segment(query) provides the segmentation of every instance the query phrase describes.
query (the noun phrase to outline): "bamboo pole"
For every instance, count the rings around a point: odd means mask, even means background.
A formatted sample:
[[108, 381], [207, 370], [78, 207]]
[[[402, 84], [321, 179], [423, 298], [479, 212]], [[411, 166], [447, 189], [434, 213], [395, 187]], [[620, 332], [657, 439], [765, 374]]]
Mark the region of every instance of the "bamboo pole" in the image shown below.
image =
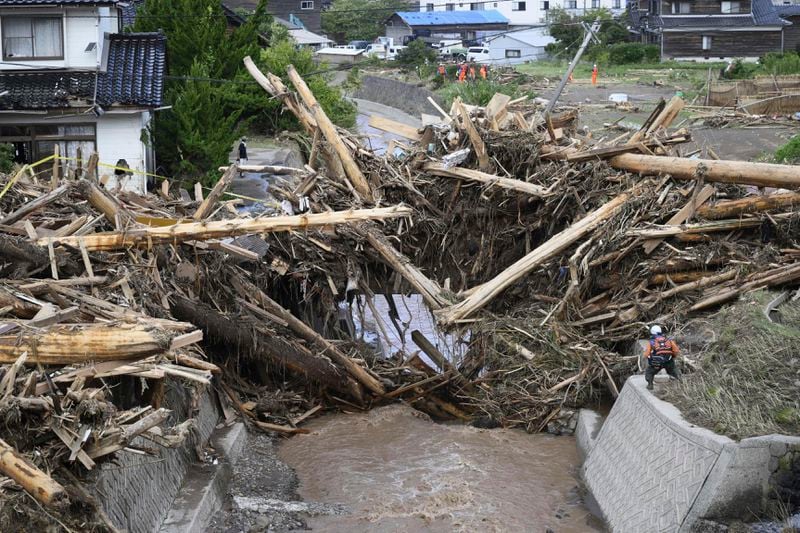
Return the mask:
[[638, 193], [639, 185], [630, 190], [619, 195], [542, 244], [491, 280], [483, 284], [474, 292], [460, 303], [445, 309], [439, 315], [439, 320], [446, 324], [451, 324], [466, 318], [490, 302], [505, 289], [550, 258], [564, 250], [616, 213], [630, 198]]
[[372, 195], [371, 188], [352, 155], [338, 134], [334, 125], [330, 120], [302, 78], [292, 65], [288, 65], [287, 70], [289, 78], [294, 85], [302, 99], [309, 108], [320, 130], [341, 161], [347, 176], [360, 194], [367, 199], [371, 199]]
[[424, 166], [424, 170], [429, 173], [438, 176], [449, 177], [483, 183], [491, 186], [495, 186], [524, 193], [538, 197], [542, 197], [548, 195], [548, 190], [541, 186], [516, 179], [506, 178], [470, 169], [457, 167], [449, 168], [440, 163], [429, 163]]
[[369, 220], [382, 220], [410, 216], [412, 212], [410, 208], [400, 205], [392, 207], [285, 216], [195, 222], [174, 224], [169, 226], [140, 227], [123, 232], [100, 233], [83, 236], [45, 237], [37, 240], [37, 244], [44, 246], [51, 244], [63, 244], [78, 248], [82, 239], [88, 251], [114, 250], [131, 247], [170, 243], [179, 243], [191, 240], [203, 241], [212, 239], [249, 234], [296, 230]]
[[746, 214], [770, 211], [787, 208], [794, 208], [800, 205], [800, 193], [791, 192], [789, 193], [775, 194], [766, 196], [756, 196], [734, 200], [722, 201], [716, 203], [712, 205], [704, 206], [698, 209], [696, 213], [698, 217], [714, 220], [737, 217]]
[[749, 162], [683, 158], [632, 154], [622, 154], [609, 159], [610, 166], [622, 170], [632, 171], [644, 175], [670, 174], [674, 179], [687, 180], [695, 180], [700, 172], [706, 181], [793, 189], [800, 189], [800, 167], [796, 166]]
[[0, 472], [13, 479], [27, 492], [43, 505], [50, 506], [68, 503], [68, 496], [64, 487], [38, 468], [15, 450], [12, 446], [0, 438]]

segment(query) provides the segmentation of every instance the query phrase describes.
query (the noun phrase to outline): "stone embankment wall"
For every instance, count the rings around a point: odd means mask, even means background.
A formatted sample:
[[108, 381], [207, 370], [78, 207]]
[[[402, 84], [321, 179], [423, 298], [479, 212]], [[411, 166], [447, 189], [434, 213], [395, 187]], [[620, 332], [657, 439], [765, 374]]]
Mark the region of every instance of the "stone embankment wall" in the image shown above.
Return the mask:
[[584, 479], [613, 531], [629, 533], [642, 532], [690, 532], [698, 520], [749, 519], [761, 512], [776, 492], [796, 490], [791, 472], [800, 456], [800, 438], [775, 435], [747, 439], [737, 442], [686, 422], [674, 406], [655, 397], [647, 388], [643, 376], [633, 376], [628, 380], [608, 417], [599, 430], [600, 418], [590, 412], [581, 412], [577, 432], [578, 446], [585, 459], [582, 471]]
[[173, 425], [194, 417], [194, 424], [191, 434], [182, 445], [174, 449], [162, 448], [140, 437], [133, 444], [156, 450], [156, 455], [144, 455], [123, 451], [116, 453], [114, 461], [103, 462], [97, 471], [93, 486], [95, 493], [112, 522], [119, 528], [130, 533], [147, 533], [158, 531], [183, 483], [189, 468], [198, 461], [196, 447], [201, 448], [207, 443], [219, 419], [219, 413], [214, 399], [208, 390], [198, 390], [175, 381], [167, 380], [165, 384], [166, 392], [163, 406], [173, 411], [165, 426]]
[[434, 93], [426, 88], [387, 78], [366, 75], [362, 77], [360, 87], [351, 95], [354, 97], [375, 102], [399, 109], [409, 114], [420, 117], [422, 113], [439, 116], [438, 112], [426, 98], [432, 97], [440, 104]]

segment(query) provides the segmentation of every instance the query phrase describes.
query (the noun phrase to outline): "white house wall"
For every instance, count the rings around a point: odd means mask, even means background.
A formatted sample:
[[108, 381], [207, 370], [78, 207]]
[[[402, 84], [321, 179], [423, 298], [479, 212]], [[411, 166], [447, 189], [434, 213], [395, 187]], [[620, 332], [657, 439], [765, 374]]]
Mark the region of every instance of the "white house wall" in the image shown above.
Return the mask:
[[[142, 135], [142, 129], [146, 127], [148, 113], [136, 112], [137, 113], [119, 114], [108, 113], [97, 119], [97, 148], [100, 162], [113, 165], [123, 158], [128, 164], [128, 168], [143, 171], [147, 170], [147, 148], [141, 139]], [[107, 176], [106, 187], [114, 191], [119, 185], [122, 190], [136, 192], [141, 194], [145, 192], [146, 184], [146, 177], [142, 174], [135, 174], [124, 178], [122, 184], [118, 183], [113, 169], [101, 165], [98, 169], [100, 177]]]
[[[36, 9], [8, 8], [0, 10], [0, 19], [5, 15], [62, 15], [63, 19], [64, 58], [59, 60], [26, 59], [18, 61], [0, 62], [0, 70], [33, 70], [47, 68], [73, 68], [78, 69], [95, 68], [100, 65], [102, 58], [103, 39], [106, 33], [114, 33], [118, 31], [117, 10], [106, 7], [89, 9], [81, 8]], [[0, 24], [0, 57], [2, 57], [2, 28]], [[91, 50], [86, 50], [89, 44], [95, 42], [96, 46]]]
[[[519, 7], [519, 2], [515, 0], [499, 0], [495, 2], [486, 2], [482, 4], [484, 10], [497, 10], [508, 19], [511, 26], [526, 25], [537, 25], [547, 22], [547, 13], [549, 9], [563, 8], [573, 15], [581, 15], [592, 9], [604, 8], [616, 15], [622, 14], [625, 9], [625, 0], [576, 0], [574, 9], [566, 9], [571, 4], [564, 0], [548, 0], [548, 9], [543, 9], [545, 0], [525, 0], [525, 11], [514, 9]], [[433, 4], [433, 11], [445, 11], [448, 4], [453, 4], [454, 10], [459, 11], [471, 11], [471, 3], [467, 0], [460, 2], [456, 0], [420, 0], [420, 11], [428, 11], [428, 4]]]

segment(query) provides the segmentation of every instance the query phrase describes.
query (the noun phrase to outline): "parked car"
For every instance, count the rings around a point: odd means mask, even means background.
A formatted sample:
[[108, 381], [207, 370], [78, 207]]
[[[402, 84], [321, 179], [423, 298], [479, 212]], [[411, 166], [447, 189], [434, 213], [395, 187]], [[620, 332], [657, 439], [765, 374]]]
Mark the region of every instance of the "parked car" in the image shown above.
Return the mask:
[[439, 58], [442, 60], [448, 60], [465, 61], [467, 54], [467, 49], [462, 45], [461, 41], [440, 41], [438, 48]]
[[488, 46], [482, 46], [478, 47], [470, 47], [467, 52], [466, 60], [469, 62], [474, 61], [478, 63], [485, 63], [489, 61], [490, 57], [490, 52]]
[[373, 57], [377, 57], [381, 59], [386, 59], [387, 52], [387, 48], [384, 44], [380, 43], [370, 43], [366, 48], [364, 52], [365, 56]]

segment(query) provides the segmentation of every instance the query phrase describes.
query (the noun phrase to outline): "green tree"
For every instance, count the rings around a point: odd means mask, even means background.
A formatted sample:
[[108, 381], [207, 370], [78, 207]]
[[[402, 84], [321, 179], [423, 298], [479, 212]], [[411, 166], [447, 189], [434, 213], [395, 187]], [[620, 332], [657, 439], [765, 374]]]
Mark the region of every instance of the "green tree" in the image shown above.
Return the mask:
[[591, 43], [587, 51], [587, 57], [592, 57], [598, 51], [603, 50], [610, 45], [627, 41], [628, 31], [624, 26], [614, 19], [610, 11], [603, 9], [591, 10], [580, 16], [573, 16], [562, 9], [552, 9], [548, 16], [550, 23], [550, 35], [557, 41], [547, 46], [548, 53], [571, 56], [576, 53], [584, 38], [584, 30], [580, 23], [584, 22], [590, 26], [596, 19], [600, 19], [600, 26], [597, 35], [601, 44]]
[[219, 175], [214, 169], [226, 162], [230, 148], [247, 123], [265, 104], [263, 93], [246, 74], [241, 60], [248, 55], [259, 57], [258, 28], [272, 21], [266, 13], [266, 0], [261, 0], [256, 10], [242, 26], [230, 32], [219, 0], [148, 0], [137, 16], [133, 31], [161, 31], [167, 36], [168, 74], [175, 77], [167, 80], [164, 100], [172, 109], [157, 113], [152, 128], [158, 163], [174, 176], [195, 178], [208, 174], [212, 177]]
[[400, 51], [397, 55], [396, 60], [398, 64], [406, 68], [415, 68], [427, 64], [433, 63], [437, 60], [438, 56], [437, 52], [426, 44], [423, 40], [418, 40], [413, 41], [405, 48]]
[[409, 5], [401, 0], [334, 0], [330, 8], [322, 12], [322, 30], [338, 42], [348, 42], [354, 40], [362, 40], [373, 41], [379, 36], [384, 35], [385, 27], [385, 21], [396, 11], [409, 11]]

